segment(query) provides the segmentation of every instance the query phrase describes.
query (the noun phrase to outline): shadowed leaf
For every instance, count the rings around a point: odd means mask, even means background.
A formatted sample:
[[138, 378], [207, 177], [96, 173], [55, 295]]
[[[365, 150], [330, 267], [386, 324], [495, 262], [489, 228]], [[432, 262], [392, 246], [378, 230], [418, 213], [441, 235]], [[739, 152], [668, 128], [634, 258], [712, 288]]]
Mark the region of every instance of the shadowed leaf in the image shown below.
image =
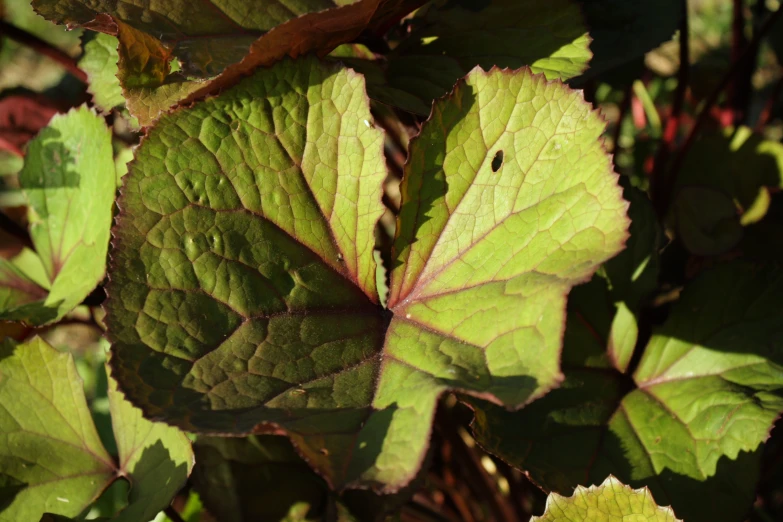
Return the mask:
[[[382, 75], [384, 81], [368, 81], [368, 94], [379, 101], [421, 114], [429, 114], [432, 101], [450, 91], [458, 80], [477, 65], [487, 70], [494, 66], [514, 69], [529, 65], [534, 73], [544, 73], [548, 79], [568, 79], [583, 73], [591, 56], [588, 46], [590, 41], [578, 5], [570, 0], [492, 0], [449, 2], [442, 6], [430, 5], [412, 18], [413, 33], [387, 56], [388, 63]], [[371, 67], [365, 63], [348, 62], [354, 65]]]
[[613, 370], [593, 352], [584, 351], [584, 345], [566, 343], [564, 357], [569, 362], [563, 386], [522, 411], [513, 414], [473, 401], [477, 416], [474, 428], [478, 440], [484, 447], [530, 473], [531, 478], [547, 489], [567, 493], [584, 480], [597, 481], [611, 472], [630, 485], [649, 487], [658, 500], [672, 505], [677, 513], [690, 522], [729, 522], [741, 519], [752, 505], [761, 456], [760, 447], [783, 408], [783, 362], [775, 344], [783, 331], [779, 318], [783, 310], [778, 296], [783, 288], [781, 273], [739, 263], [723, 265], [689, 283], [667, 322], [653, 334], [632, 381]]

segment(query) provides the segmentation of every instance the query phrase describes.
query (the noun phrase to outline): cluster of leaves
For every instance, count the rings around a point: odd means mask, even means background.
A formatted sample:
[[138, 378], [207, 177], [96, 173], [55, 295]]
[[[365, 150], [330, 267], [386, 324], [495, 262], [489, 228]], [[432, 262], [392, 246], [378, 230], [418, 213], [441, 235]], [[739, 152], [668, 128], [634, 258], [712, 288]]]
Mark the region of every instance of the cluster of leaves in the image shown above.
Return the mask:
[[[780, 14], [764, 2], [659, 0], [298, 0], [209, 1], [4, 0], [1, 65], [15, 73], [1, 78], [0, 125], [0, 238], [0, 336], [0, 521], [118, 520], [123, 521], [363, 520], [636, 521], [738, 522], [783, 517], [780, 445], [772, 428], [783, 410], [783, 245], [779, 240], [783, 159], [777, 98], [783, 88]], [[731, 49], [731, 58], [710, 85], [690, 81], [692, 41]], [[731, 38], [708, 39], [710, 24], [728, 4]]]

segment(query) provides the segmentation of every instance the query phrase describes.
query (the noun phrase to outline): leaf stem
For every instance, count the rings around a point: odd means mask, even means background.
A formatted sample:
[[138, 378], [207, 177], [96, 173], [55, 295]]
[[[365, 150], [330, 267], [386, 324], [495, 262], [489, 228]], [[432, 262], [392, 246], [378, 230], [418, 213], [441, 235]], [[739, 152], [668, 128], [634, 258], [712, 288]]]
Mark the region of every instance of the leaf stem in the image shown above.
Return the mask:
[[775, 84], [766, 103], [759, 116], [755, 130], [760, 133], [769, 122], [772, 116], [775, 105], [783, 90], [783, 75], [782, 75]]
[[173, 522], [185, 522], [181, 516], [170, 504], [164, 511], [165, 515]]
[[19, 43], [29, 47], [39, 53], [50, 58], [61, 65], [71, 74], [83, 83], [87, 83], [87, 74], [79, 68], [75, 60], [66, 53], [42, 39], [26, 31], [11, 24], [6, 21], [0, 20], [0, 35], [6, 36]]
[[652, 198], [655, 204], [661, 219], [668, 203], [664, 200], [666, 189], [666, 171], [673, 148], [680, 128], [684, 105], [689, 82], [690, 70], [689, 35], [689, 21], [687, 0], [681, 0], [681, 19], [679, 33], [679, 52], [680, 64], [678, 74], [678, 80], [671, 111], [667, 119], [661, 141], [655, 156], [652, 171], [651, 183], [652, 187]]
[[630, 109], [633, 95], [633, 85], [631, 82], [624, 92], [623, 98], [619, 106], [619, 113], [615, 129], [612, 136], [613, 142], [613, 153], [616, 157], [620, 150], [619, 143], [621, 136], [622, 125]]
[[765, 35], [770, 31], [783, 14], [783, 7], [779, 9], [770, 15], [756, 33], [743, 51], [739, 59], [731, 64], [729, 69], [706, 99], [678, 153], [674, 159], [666, 177], [661, 181], [664, 185], [656, 205], [659, 215], [663, 215], [668, 207], [671, 194], [678, 173], [681, 168], [688, 153], [700, 131], [718, 100], [721, 94], [741, 68], [742, 63], [749, 57], [755, 56], [754, 49]]
[[442, 403], [437, 415], [437, 425], [445, 442], [450, 444], [454, 452], [455, 457], [463, 464], [467, 475], [473, 479], [469, 482], [474, 488], [477, 495], [486, 502], [496, 521], [511, 521], [516, 520], [515, 510], [499, 490], [493, 478], [487, 473], [474, 449], [469, 447], [462, 438], [458, 430], [458, 425], [454, 420], [449, 407]]

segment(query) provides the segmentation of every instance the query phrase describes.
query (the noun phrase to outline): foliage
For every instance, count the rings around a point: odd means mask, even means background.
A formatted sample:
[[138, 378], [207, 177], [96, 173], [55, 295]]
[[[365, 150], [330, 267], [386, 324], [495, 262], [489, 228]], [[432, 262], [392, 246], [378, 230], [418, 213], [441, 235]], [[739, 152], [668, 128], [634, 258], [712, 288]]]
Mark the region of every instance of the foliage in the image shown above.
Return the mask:
[[783, 517], [780, 433], [774, 429], [783, 410], [781, 204], [783, 115], [777, 102], [783, 86], [778, 33], [783, 12], [769, 2], [730, 0], [251, 0], [161, 1], [7, 0], [0, 2], [4, 34], [0, 79], [0, 387], [0, 521], [116, 520], [121, 522], [355, 520], [766, 522]]

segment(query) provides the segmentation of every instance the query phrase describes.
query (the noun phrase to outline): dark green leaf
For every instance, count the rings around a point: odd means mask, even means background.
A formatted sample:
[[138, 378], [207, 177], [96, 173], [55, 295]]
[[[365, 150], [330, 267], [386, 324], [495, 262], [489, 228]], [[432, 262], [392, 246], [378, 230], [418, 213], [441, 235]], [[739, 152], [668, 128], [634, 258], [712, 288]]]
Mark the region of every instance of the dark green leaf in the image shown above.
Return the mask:
[[751, 505], [760, 462], [760, 447], [783, 408], [783, 361], [776, 345], [781, 337], [783, 305], [778, 297], [783, 288], [783, 277], [778, 271], [757, 269], [742, 263], [721, 266], [689, 284], [668, 320], [651, 338], [633, 380], [592, 363], [581, 345], [566, 345], [564, 357], [574, 363], [561, 387], [519, 413], [508, 413], [496, 407], [478, 405], [475, 429], [479, 441], [489, 450], [529, 472], [534, 480], [546, 488], [565, 493], [586, 479], [596, 482], [610, 473], [635, 486], [648, 486], [659, 501], [672, 504], [677, 513], [690, 522], [731, 522], [741, 519]]
[[[433, 4], [419, 12], [412, 20], [413, 26], [418, 28], [387, 57], [387, 67], [380, 77], [372, 76], [368, 82], [368, 94], [374, 99], [421, 114], [429, 114], [431, 102], [449, 92], [457, 81], [477, 65], [487, 70], [495, 67], [516, 69], [524, 66], [530, 66], [533, 72], [545, 74], [548, 79], [568, 79], [584, 72], [592, 55], [588, 48], [590, 40], [578, 5], [571, 0], [492, 0], [478, 1], [447, 2], [440, 7]], [[363, 72], [370, 66], [359, 64], [359, 69]]]

